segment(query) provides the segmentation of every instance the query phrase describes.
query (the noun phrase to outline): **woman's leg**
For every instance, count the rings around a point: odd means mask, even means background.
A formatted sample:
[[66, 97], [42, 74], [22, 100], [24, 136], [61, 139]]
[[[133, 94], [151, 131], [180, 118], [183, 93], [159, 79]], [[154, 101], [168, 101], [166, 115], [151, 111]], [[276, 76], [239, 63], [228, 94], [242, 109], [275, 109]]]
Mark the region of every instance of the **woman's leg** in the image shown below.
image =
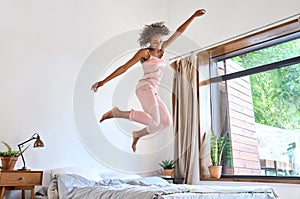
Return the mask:
[[160, 130], [164, 129], [172, 125], [172, 119], [169, 111], [167, 107], [163, 101], [161, 100], [159, 96], [157, 96], [157, 100], [159, 105], [160, 119]]
[[136, 146], [139, 139], [144, 136], [149, 134], [146, 128], [141, 129], [143, 130], [137, 131], [133, 131], [132, 135], [133, 135], [132, 149], [134, 153], [136, 150]]
[[160, 117], [162, 117], [164, 122], [165, 120], [169, 118], [169, 114], [167, 109], [166, 107], [162, 101], [158, 96], [156, 93], [156, 89], [155, 89], [151, 86], [146, 85], [148, 86], [139, 87], [136, 91], [137, 96], [142, 106], [143, 110], [144, 111], [137, 111], [132, 109], [131, 111], [122, 111], [117, 107], [115, 107], [101, 116], [100, 122], [101, 122], [107, 119], [114, 118], [120, 118], [129, 119], [136, 122], [146, 125], [147, 125], [147, 129], [150, 133], [159, 131], [157, 129], [160, 125]]
[[[168, 110], [166, 106], [163, 102], [159, 97], [157, 94], [156, 96], [155, 96], [158, 103], [159, 108], [160, 120], [159, 125], [158, 125], [153, 129], [156, 133], [157, 132], [161, 130], [170, 126], [172, 122], [171, 117]], [[136, 146], [140, 138], [144, 136], [149, 134], [147, 128], [144, 128], [138, 131], [133, 131], [132, 135], [133, 135], [132, 149], [135, 153], [136, 149]], [[140, 124], [141, 123], [147, 124], [147, 120], [148, 121], [152, 120], [148, 118], [151, 118], [150, 114], [143, 112], [138, 112], [136, 120], [140, 120]], [[146, 119], [140, 119], [144, 117]], [[131, 113], [134, 113], [132, 110]]]
[[136, 89], [136, 95], [142, 106], [143, 110], [144, 111], [137, 111], [132, 109], [130, 112], [129, 119], [136, 122], [146, 125], [147, 127], [142, 129], [138, 131], [133, 131], [132, 135], [133, 135], [132, 149], [135, 153], [136, 149], [136, 146], [140, 138], [151, 133], [152, 133], [151, 129], [159, 124], [159, 111], [158, 104], [156, 98], [156, 90], [154, 90], [152, 86], [148, 85], [146, 85]]
[[148, 85], [137, 88], [136, 94], [141, 104], [144, 111], [137, 111], [132, 109], [131, 111], [122, 111], [115, 107], [111, 110], [105, 113], [100, 120], [101, 123], [104, 119], [117, 118], [122, 118], [129, 119], [136, 122], [146, 125], [147, 127], [142, 129], [138, 131], [133, 131], [133, 137], [132, 148], [135, 153], [136, 149], [136, 145], [139, 139], [144, 136], [150, 133], [154, 133], [167, 127], [171, 125], [171, 118], [168, 110], [166, 106], [157, 94], [156, 88], [149, 85]]
[[136, 89], [136, 94], [142, 106], [144, 111], [139, 111], [131, 110], [130, 112], [129, 119], [133, 121], [141, 123], [146, 125], [146, 127], [138, 131], [133, 131], [133, 137], [132, 148], [135, 153], [137, 143], [140, 138], [148, 134], [157, 132], [166, 126], [165, 123], [170, 123], [170, 117], [167, 108], [157, 94], [157, 89], [150, 85], [146, 85]]
[[136, 122], [146, 125], [147, 131], [150, 133], [154, 133], [156, 128], [159, 124], [160, 122], [160, 118], [159, 107], [156, 95], [156, 89], [149, 85], [147, 85], [137, 88], [136, 93], [138, 99], [141, 105], [142, 105], [143, 111], [137, 111], [132, 109], [130, 112], [129, 119]]
[[130, 112], [129, 119], [136, 122], [143, 124], [145, 124], [147, 127], [148, 132], [151, 133], [157, 132], [161, 130], [170, 126], [172, 122], [172, 120], [169, 112], [166, 105], [164, 103], [160, 98], [155, 92], [153, 93], [147, 94], [145, 93], [149, 91], [143, 91], [142, 95], [140, 90], [137, 94], [137, 95], [144, 110], [145, 111], [139, 111], [131, 110]]

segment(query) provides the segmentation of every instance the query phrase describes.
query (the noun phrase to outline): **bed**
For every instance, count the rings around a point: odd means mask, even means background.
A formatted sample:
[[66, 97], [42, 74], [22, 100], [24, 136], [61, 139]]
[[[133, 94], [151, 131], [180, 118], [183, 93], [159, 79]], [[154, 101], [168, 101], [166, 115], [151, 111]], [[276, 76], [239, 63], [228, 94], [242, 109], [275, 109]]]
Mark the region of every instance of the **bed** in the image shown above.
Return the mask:
[[89, 177], [93, 179], [88, 179], [89, 176], [84, 176], [76, 174], [74, 173], [61, 173], [53, 175], [50, 183], [44, 196], [45, 198], [54, 199], [105, 199], [109, 198], [114, 199], [181, 199], [238, 199], [242, 198], [245, 199], [271, 199], [278, 198], [276, 194], [272, 188], [268, 186], [239, 186], [235, 187], [231, 186], [194, 185], [178, 184], [173, 184], [157, 176], [143, 177], [136, 175], [115, 175], [111, 173], [102, 175], [99, 178], [94, 175]]

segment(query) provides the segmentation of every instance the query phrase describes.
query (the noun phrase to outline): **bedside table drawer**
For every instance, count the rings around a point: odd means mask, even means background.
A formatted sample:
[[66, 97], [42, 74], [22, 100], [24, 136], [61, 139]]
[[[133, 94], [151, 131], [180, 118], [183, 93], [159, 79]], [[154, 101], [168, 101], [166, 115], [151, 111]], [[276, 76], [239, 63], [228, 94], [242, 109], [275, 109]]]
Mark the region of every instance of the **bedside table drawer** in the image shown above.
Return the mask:
[[18, 184], [19, 185], [41, 185], [42, 183], [42, 178], [43, 172], [37, 171], [38, 172], [32, 171], [12, 171], [10, 172], [1, 172], [0, 175], [0, 185], [4, 183], [5, 181], [5, 185], [14, 185]]

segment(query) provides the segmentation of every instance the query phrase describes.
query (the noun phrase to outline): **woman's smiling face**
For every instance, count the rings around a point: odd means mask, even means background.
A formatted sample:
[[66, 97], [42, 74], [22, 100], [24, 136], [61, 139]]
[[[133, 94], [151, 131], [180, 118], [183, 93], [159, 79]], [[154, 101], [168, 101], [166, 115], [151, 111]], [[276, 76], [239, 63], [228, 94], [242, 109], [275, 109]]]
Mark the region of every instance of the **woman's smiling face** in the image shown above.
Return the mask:
[[161, 34], [157, 34], [153, 36], [150, 41], [150, 47], [154, 49], [161, 49], [163, 43], [162, 38], [163, 38]]

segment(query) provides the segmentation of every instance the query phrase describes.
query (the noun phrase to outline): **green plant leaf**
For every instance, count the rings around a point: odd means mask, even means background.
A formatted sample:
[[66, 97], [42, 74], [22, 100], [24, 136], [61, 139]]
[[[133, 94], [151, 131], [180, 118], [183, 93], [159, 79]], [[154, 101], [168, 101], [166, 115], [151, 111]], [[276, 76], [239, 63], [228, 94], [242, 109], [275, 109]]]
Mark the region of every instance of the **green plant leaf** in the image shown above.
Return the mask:
[[210, 144], [210, 148], [212, 165], [215, 166], [220, 166], [221, 164], [221, 162], [222, 154], [226, 144], [226, 140], [229, 134], [227, 132], [223, 134], [220, 138], [217, 137], [213, 131], [211, 134]]
[[175, 165], [175, 161], [173, 160], [168, 159], [161, 161], [162, 162], [158, 164], [164, 169], [173, 169]]
[[29, 145], [22, 150], [21, 151], [17, 150], [12, 150], [12, 148], [7, 142], [3, 141], [2, 142], [5, 146], [7, 149], [7, 151], [4, 151], [0, 152], [0, 156], [16, 157], [20, 156], [23, 153], [28, 149], [30, 145]]
[[12, 152], [12, 149], [10, 145], [4, 141], [1, 142], [6, 146], [4, 147], [6, 147], [9, 154]]

